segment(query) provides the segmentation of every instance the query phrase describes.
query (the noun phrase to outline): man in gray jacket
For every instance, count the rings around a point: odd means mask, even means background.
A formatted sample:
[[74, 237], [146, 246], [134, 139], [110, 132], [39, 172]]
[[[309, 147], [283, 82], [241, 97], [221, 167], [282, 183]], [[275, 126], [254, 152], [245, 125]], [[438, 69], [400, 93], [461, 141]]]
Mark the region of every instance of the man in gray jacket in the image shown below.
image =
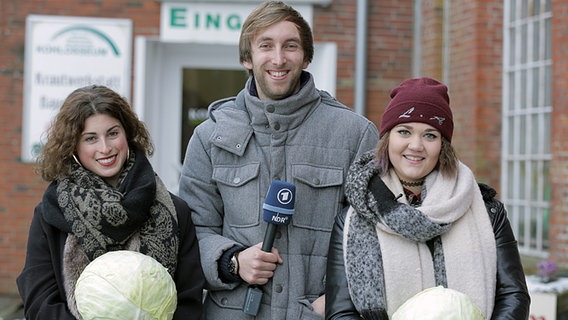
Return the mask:
[[[363, 153], [376, 147], [379, 134], [374, 124], [337, 101], [327, 93], [316, 88], [311, 74], [304, 70], [313, 58], [313, 40], [310, 27], [297, 11], [282, 2], [267, 2], [257, 6], [244, 23], [239, 45], [241, 64], [249, 70], [250, 76], [244, 88], [237, 96], [212, 103], [209, 109], [209, 119], [197, 127], [189, 142], [181, 175], [179, 195], [190, 205], [199, 240], [202, 265], [207, 282], [208, 293], [205, 302], [206, 319], [251, 319], [242, 309], [249, 285], [259, 286], [263, 292], [257, 319], [322, 319], [325, 307], [325, 271], [329, 239], [335, 216], [346, 205], [343, 184], [350, 164]], [[262, 251], [261, 246], [267, 226], [262, 219], [262, 208], [268, 188], [273, 180], [283, 180], [296, 185], [295, 213], [289, 225], [278, 228], [271, 253]]]

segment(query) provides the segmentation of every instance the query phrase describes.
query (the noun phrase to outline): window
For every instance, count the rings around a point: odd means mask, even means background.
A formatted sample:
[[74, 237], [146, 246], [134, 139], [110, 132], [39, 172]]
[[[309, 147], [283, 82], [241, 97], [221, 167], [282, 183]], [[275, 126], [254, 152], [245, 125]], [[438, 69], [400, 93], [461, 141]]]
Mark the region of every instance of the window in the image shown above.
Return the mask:
[[548, 244], [550, 201], [550, 184], [549, 177], [551, 154], [551, 126], [550, 115], [552, 110], [551, 95], [551, 0], [505, 0], [504, 13], [503, 94], [503, 130], [501, 191], [502, 199], [506, 206], [512, 226], [518, 240], [521, 253], [533, 256], [542, 257], [547, 256]]

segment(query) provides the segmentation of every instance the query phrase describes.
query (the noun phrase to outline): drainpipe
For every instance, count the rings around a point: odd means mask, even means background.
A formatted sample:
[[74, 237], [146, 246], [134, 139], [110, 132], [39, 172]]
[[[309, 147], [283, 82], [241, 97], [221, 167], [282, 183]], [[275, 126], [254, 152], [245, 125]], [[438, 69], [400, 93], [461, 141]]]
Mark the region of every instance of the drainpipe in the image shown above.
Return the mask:
[[415, 0], [414, 5], [414, 14], [413, 37], [413, 42], [412, 73], [413, 77], [421, 77], [422, 62], [421, 64], [422, 46], [422, 38], [421, 34], [422, 30], [422, 0]]
[[447, 85], [451, 85], [449, 84], [450, 78], [449, 80], [450, 60], [450, 36], [449, 31], [450, 23], [449, 18], [450, 20], [450, 0], [444, 0], [443, 17], [443, 53], [442, 61], [443, 59], [442, 70], [442, 81]]
[[367, 56], [367, 6], [368, 8], [367, 0], [357, 0], [357, 12], [356, 41], [355, 64], [354, 95], [355, 99], [354, 106], [354, 110], [359, 114], [365, 116], [366, 106], [366, 78]]

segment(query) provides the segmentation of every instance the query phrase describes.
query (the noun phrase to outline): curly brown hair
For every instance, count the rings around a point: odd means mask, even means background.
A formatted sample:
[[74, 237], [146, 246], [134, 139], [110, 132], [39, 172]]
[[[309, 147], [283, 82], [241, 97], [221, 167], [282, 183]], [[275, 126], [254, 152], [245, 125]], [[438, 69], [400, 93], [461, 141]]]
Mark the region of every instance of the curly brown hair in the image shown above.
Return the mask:
[[[277, 23], [284, 21], [292, 22], [298, 29], [301, 41], [301, 45], [304, 52], [304, 61], [309, 63], [313, 60], [314, 50], [313, 37], [311, 29], [309, 25], [299, 12], [290, 6], [280, 1], [268, 1], [261, 4], [250, 13], [243, 25], [239, 41], [239, 54], [240, 62], [252, 62], [251, 48], [251, 44], [255, 36], [263, 30]], [[249, 75], [253, 71], [249, 70]]]
[[37, 160], [36, 170], [44, 180], [49, 182], [69, 176], [74, 155], [87, 118], [97, 114], [106, 114], [118, 120], [124, 128], [129, 147], [144, 151], [146, 155], [151, 156], [154, 150], [150, 135], [142, 121], [138, 119], [137, 115], [127, 101], [116, 92], [104, 86], [96, 85], [91, 85], [74, 90], [65, 100], [47, 132], [47, 140], [41, 151]]
[[[447, 177], [455, 177], [457, 174], [459, 160], [456, 153], [455, 149], [447, 139], [441, 136], [442, 141], [440, 153], [435, 169], [439, 170], [441, 174]], [[390, 131], [388, 131], [379, 140], [376, 151], [377, 165], [381, 176], [385, 174], [393, 167], [389, 157], [388, 151]]]

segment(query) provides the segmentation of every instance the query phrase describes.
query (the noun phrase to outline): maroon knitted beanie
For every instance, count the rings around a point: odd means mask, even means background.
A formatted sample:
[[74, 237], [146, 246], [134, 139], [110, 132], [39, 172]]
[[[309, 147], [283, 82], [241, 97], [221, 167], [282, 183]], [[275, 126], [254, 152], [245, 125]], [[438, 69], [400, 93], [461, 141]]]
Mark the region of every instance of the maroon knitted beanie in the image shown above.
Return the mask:
[[402, 123], [417, 122], [425, 123], [434, 127], [441, 132], [442, 136], [451, 142], [454, 127], [452, 114], [449, 104], [448, 88], [443, 84], [431, 78], [424, 77], [422, 78], [414, 78], [405, 80], [390, 92], [391, 100], [383, 115], [380, 126], [380, 137], [397, 125]]

